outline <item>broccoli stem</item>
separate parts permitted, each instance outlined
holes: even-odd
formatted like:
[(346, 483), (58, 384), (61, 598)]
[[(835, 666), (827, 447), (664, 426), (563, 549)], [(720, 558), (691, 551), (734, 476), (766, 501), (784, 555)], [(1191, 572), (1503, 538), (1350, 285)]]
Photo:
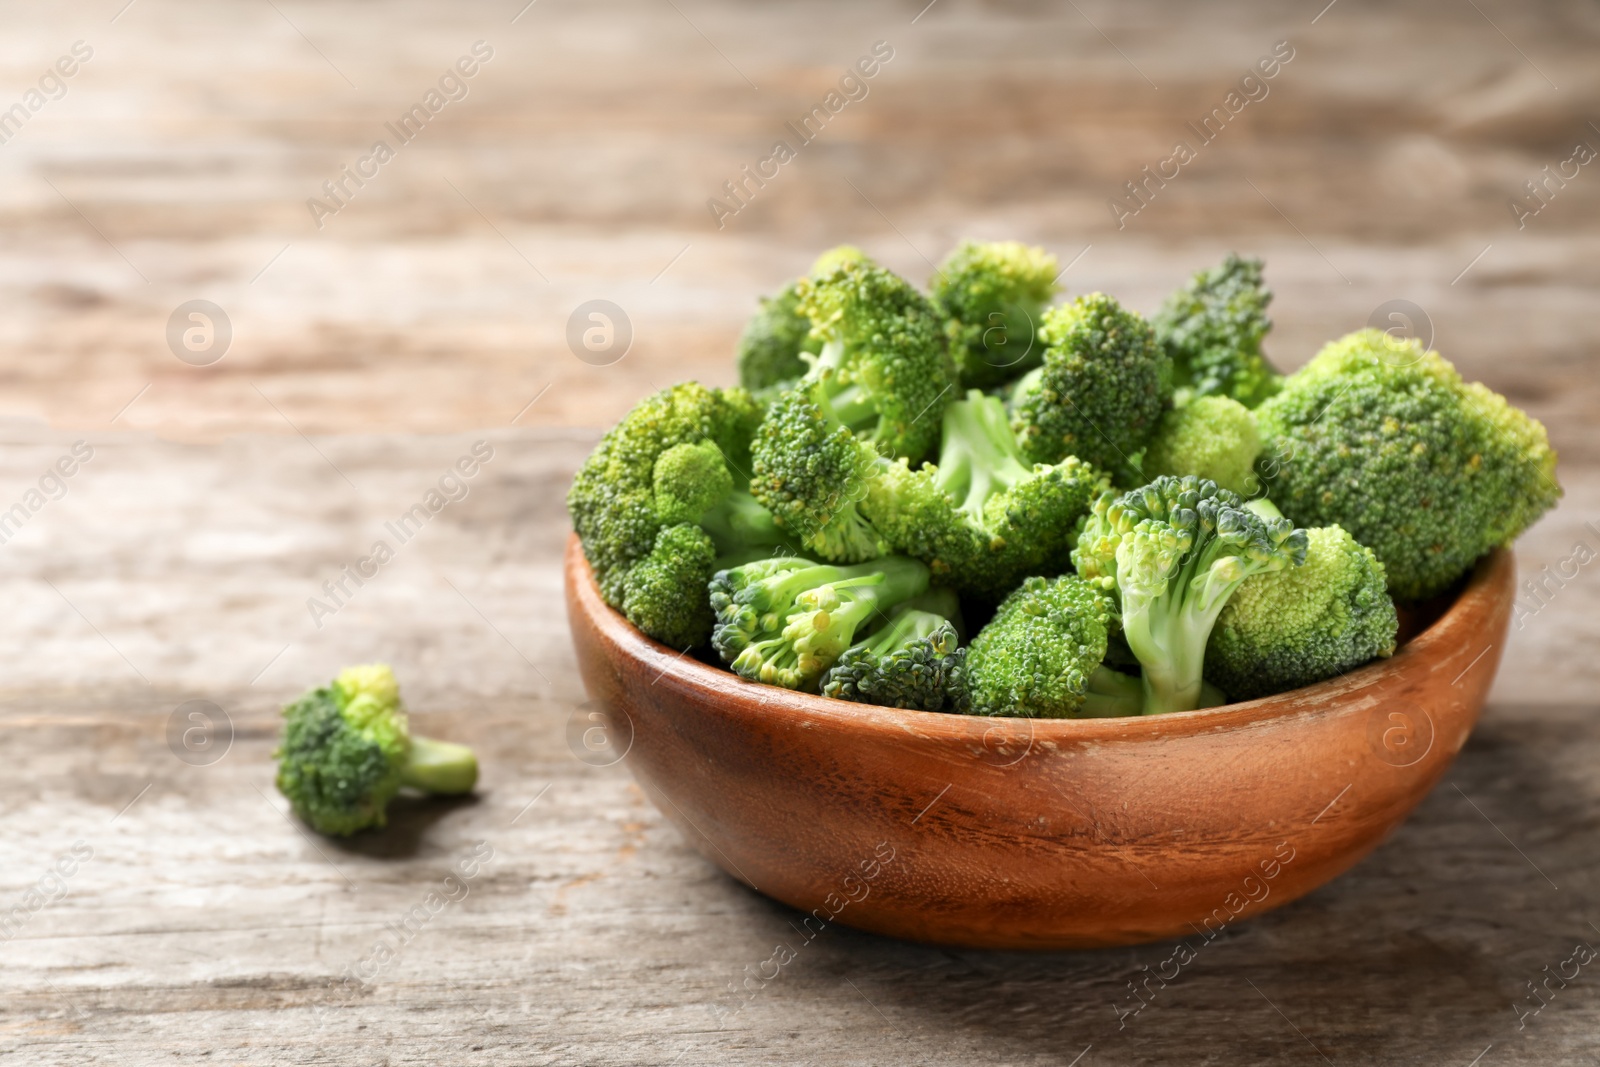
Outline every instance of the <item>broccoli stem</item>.
[(949, 621), (944, 616), (927, 611), (913, 609), (899, 612), (893, 620), (856, 644), (853, 648), (863, 648), (877, 656), (885, 656), (916, 641), (929, 637)]
[(772, 514), (747, 491), (735, 490), (702, 515), (699, 524), (711, 538), (720, 556), (730, 556), (749, 548), (774, 547), (785, 542), (785, 534), (777, 525)]
[(970, 389), (966, 399), (954, 402), (947, 408), (943, 423), (943, 442), (937, 467), (936, 484), (959, 505), (959, 509), (977, 521), (982, 522), (984, 506), (991, 497), (1010, 488), (1031, 475), (1031, 468), (1023, 459), (1001, 401)]
[(1084, 702), (1076, 714), (1081, 717), (1126, 717), (1142, 715), (1143, 701), (1143, 686), (1141, 680), (1101, 665), (1091, 672), (1086, 689)]
[(1165, 593), (1131, 605), (1125, 603), (1124, 620), (1126, 640), (1142, 666), (1145, 715), (1192, 710), (1201, 706), (1204, 657), (1211, 630), (1229, 598), (1248, 574), (1237, 558), (1223, 555), (1228, 546), (1215, 537), (1200, 551), (1192, 554), (1168, 581)]
[(412, 735), (409, 755), (402, 768), (402, 784), (433, 794), (451, 795), (469, 793), (475, 785), (478, 774), (477, 760), (472, 750), (464, 745)]

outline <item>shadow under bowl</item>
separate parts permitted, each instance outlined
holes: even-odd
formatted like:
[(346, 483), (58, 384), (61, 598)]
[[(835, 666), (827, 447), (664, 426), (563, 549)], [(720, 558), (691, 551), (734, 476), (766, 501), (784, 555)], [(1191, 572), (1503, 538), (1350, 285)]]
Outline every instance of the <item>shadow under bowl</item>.
[(1514, 559), (1507, 549), (1486, 556), (1440, 616), (1387, 659), (1300, 690), (1214, 709), (1139, 718), (1067, 720), (1000, 719), (885, 709), (755, 684), (680, 654), (645, 637), (602, 600), (575, 536), (564, 560), (567, 608), (581, 674), (646, 795), (708, 859), (751, 887), (816, 917), (891, 936), (966, 947), (1043, 949), (1131, 944), (1199, 932), (1203, 935), (1303, 896), (1353, 866), (1399, 825), (1442, 776), (1467, 739), (1496, 673), (1514, 595)]

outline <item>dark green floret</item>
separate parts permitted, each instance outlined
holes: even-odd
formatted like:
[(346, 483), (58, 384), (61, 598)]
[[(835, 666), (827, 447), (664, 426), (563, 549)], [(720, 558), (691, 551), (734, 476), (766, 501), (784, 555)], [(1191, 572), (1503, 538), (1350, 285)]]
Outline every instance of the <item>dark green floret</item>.
[(1266, 451), (1260, 469), (1271, 497), (1293, 521), (1309, 526), (1341, 525), (1384, 564), (1391, 593), (1401, 601), (1415, 601), (1444, 591), (1490, 549), (1508, 544), (1561, 498), (1555, 475), (1556, 457), (1542, 425), (1479, 383), (1465, 383), (1450, 362), (1412, 342), (1369, 328), (1327, 344), (1312, 361), (1286, 381), (1283, 391), (1256, 411)]
[(1272, 324), (1265, 311), (1273, 296), (1263, 285), (1261, 261), (1229, 254), (1218, 268), (1197, 272), (1186, 286), (1169, 297), (1152, 321), (1157, 338), (1172, 361), (1176, 388), (1194, 396), (1225, 395), (1253, 409), (1278, 391), (1282, 379), (1262, 354), (1262, 341)]
[(1162, 414), (1171, 402), (1171, 363), (1145, 320), (1104, 294), (1093, 293), (1045, 313), (1038, 340), (1044, 345), (1043, 364), (1017, 381), (1012, 394), (1013, 425), (1023, 454), (1034, 462), (1057, 463), (1071, 454), (1109, 473), (1119, 485), (1138, 478), (1138, 462)]
[(440, 795), (470, 793), (477, 780), (477, 761), (470, 748), (411, 735), (392, 671), (384, 664), (347, 668), (328, 686), (313, 689), (283, 708), (284, 734), (275, 756), (279, 762), (276, 784), (298, 815), (319, 832), (340, 837), (386, 825), (386, 807), (403, 785)]
[(1338, 526), (1309, 529), (1306, 557), (1302, 566), (1252, 576), (1240, 586), (1215, 622), (1206, 654), (1205, 675), (1237, 701), (1287, 691), (1340, 675), (1375, 658), (1392, 655), (1398, 627), (1396, 609), (1386, 589), (1384, 569), (1373, 554)]
[(1110, 485), (1102, 474), (1073, 456), (1051, 465), (1029, 463), (1022, 455), (1000, 400), (974, 390), (945, 410), (939, 463), (913, 470), (908, 463), (880, 464), (869, 481), (859, 509), (894, 549), (929, 563), (937, 583), (997, 604), (1027, 575), (1065, 570), (1077, 527), (1093, 500)]
[(1050, 579), (1030, 576), (1001, 605), (995, 615), (971, 643), (966, 664), (974, 715), (1056, 718), (1138, 714), (1137, 681), (1101, 666), (1112, 621), (1110, 601), (1092, 584), (1070, 574)]
[(846, 260), (832, 270), (809, 277), (799, 284), (800, 310), (824, 344), (809, 375), (823, 382), (837, 417), (881, 455), (920, 460), (937, 445), (940, 417), (954, 387), (954, 372), (947, 353), (942, 320), (928, 299), (906, 280), (866, 260)]
[(824, 564), (798, 557), (767, 558), (718, 572), (710, 583), (710, 600), (717, 620), (711, 643), (723, 658), (741, 677), (793, 689), (816, 692), (822, 676), (854, 642), (857, 632), (863, 632), (897, 605), (928, 590), (929, 569), (915, 560), (892, 556), (853, 566)]
[(944, 329), (961, 388), (992, 388), (1014, 379), (1041, 363), (1043, 348), (1034, 337), (1047, 306), (1057, 293), (1058, 262), (1048, 251), (1013, 241), (983, 242), (966, 241), (957, 247), (946, 259), (931, 282), (930, 297), (945, 319)]
[(1265, 518), (1250, 509), (1234, 494), (1204, 479), (1159, 477), (1148, 485), (1118, 496), (1107, 493), (1097, 501), (1072, 556), (1080, 576), (1097, 583), (1117, 600), (1124, 638), (1142, 667), (1145, 714), (1192, 710), (1201, 705), (1205, 651), (1216, 618), (1242, 583), (1253, 575), (1300, 565), (1306, 555), (1307, 535), (1286, 519)]
[(945, 590), (909, 601), (890, 612), (887, 622), (845, 651), (823, 677), (821, 691), (828, 697), (888, 707), (928, 711), (962, 713), (971, 709), (965, 669), (966, 649), (961, 646), (955, 622), (959, 610), (952, 592)]

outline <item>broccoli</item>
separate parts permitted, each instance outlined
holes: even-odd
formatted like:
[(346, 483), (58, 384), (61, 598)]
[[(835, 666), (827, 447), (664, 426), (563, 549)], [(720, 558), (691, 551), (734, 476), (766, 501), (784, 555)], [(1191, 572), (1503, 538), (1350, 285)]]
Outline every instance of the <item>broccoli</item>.
[(973, 390), (945, 410), (939, 463), (912, 470), (906, 462), (878, 465), (858, 508), (895, 550), (928, 562), (937, 582), (997, 604), (1027, 575), (1064, 570), (1078, 523), (1099, 493), (1110, 487), (1104, 476), (1073, 456), (1053, 465), (1031, 465), (1022, 456), (1000, 400)]
[(657, 514), (654, 481), (656, 464), (663, 451), (680, 444), (712, 440), (735, 472), (749, 470), (749, 441), (763, 412), (744, 390), (709, 389), (691, 381), (674, 386), (640, 401), (617, 425), (607, 432), (574, 477), (566, 502), (604, 599), (614, 607), (621, 607), (627, 570), (633, 562), (649, 554), (663, 521)]
[(1218, 268), (1197, 272), (1186, 286), (1170, 296), (1152, 321), (1157, 339), (1172, 360), (1175, 385), (1182, 391), (1196, 396), (1225, 395), (1253, 409), (1280, 389), (1282, 379), (1262, 355), (1262, 341), (1272, 324), (1265, 311), (1273, 295), (1262, 286), (1262, 261), (1229, 254)]
[(1243, 405), (1228, 396), (1200, 395), (1165, 413), (1144, 455), (1142, 469), (1147, 477), (1194, 475), (1214, 481), (1220, 486), (1246, 497), (1255, 495), (1261, 488), (1253, 466), (1261, 451), (1261, 440), (1253, 413)]
[(799, 282), (800, 310), (812, 324), (813, 333), (825, 342), (807, 377), (822, 384), (840, 421), (884, 455), (920, 459), (937, 444), (941, 411), (955, 382), (937, 311), (921, 293), (905, 280), (865, 259), (846, 259), (831, 270)]
[(1249, 699), (1297, 688), (1343, 673), (1374, 658), (1393, 654), (1398, 626), (1396, 608), (1387, 593), (1383, 564), (1339, 525), (1310, 528), (1304, 565), (1251, 577), (1240, 586), (1217, 619), (1206, 652), (1205, 675), (1235, 699)]
[[(774, 296), (761, 298), (758, 310), (747, 323), (738, 344), (736, 360), (741, 385), (752, 393), (790, 384), (809, 370), (802, 353), (815, 354), (821, 350), (822, 341), (811, 335), (811, 323), (800, 310), (799, 283), (797, 279)], [(853, 246), (843, 245), (824, 253), (813, 265), (812, 274), (826, 273), (843, 264), (868, 261), (866, 255)]]
[(403, 785), (433, 794), (451, 795), (469, 793), (476, 784), (478, 769), (474, 753), (465, 746), (411, 735), (392, 671), (385, 664), (345, 668), (330, 685), (313, 689), (283, 708), (285, 727), (281, 745), (274, 754), (279, 763), (276, 784), (300, 817), (321, 833), (344, 837), (366, 828), (385, 826), (387, 805)]
[(821, 677), (852, 644), (856, 634), (894, 606), (928, 590), (929, 572), (926, 566), (908, 558), (892, 556), (853, 566), (824, 564), (798, 557), (772, 557), (717, 572), (710, 584), (710, 601), (717, 619), (711, 642), (724, 660), (742, 677), (792, 689), (816, 691)]
[(1402, 601), (1416, 601), (1444, 591), (1490, 549), (1510, 543), (1563, 495), (1554, 477), (1556, 458), (1542, 425), (1481, 384), (1466, 384), (1448, 361), (1413, 340), (1399, 340), (1382, 331), (1368, 328), (1328, 344), (1256, 412), (1267, 455), (1259, 465), (1271, 497), (1295, 522), (1310, 526), (1340, 525), (1384, 564), (1390, 592)]
[(955, 622), (960, 611), (953, 591), (943, 590), (904, 603), (891, 612), (886, 623), (846, 650), (822, 678), (821, 690), (824, 696), (896, 708), (963, 713), (971, 708), (965, 673), (966, 649), (961, 647)]
[(1112, 603), (1092, 584), (1070, 574), (1053, 578), (1029, 577), (1007, 598), (969, 647), (966, 670), (975, 715), (1056, 718), (1139, 714), (1138, 681), (1102, 666), (1112, 621)]
[(1012, 241), (984, 243), (967, 241), (956, 248), (937, 271), (929, 295), (945, 319), (944, 327), (961, 388), (992, 388), (1019, 376), (1041, 363), (1043, 346), (1036, 344), (1035, 332), (1047, 306), (1057, 291), (1058, 260), (1044, 250)]
[(1139, 457), (1171, 399), (1171, 363), (1144, 320), (1104, 294), (1096, 293), (1078, 298), (1072, 305), (1055, 307), (1045, 314), (1039, 333), (1043, 364), (1017, 380), (1012, 393), (1013, 424), (1023, 454), (1034, 462), (1055, 463), (1072, 454), (1110, 474), (1118, 485), (1137, 478)]
[(1199, 477), (1163, 477), (1122, 495), (1104, 494), (1097, 500), (1071, 557), (1080, 575), (1116, 596), (1125, 640), (1141, 664), (1145, 714), (1191, 710), (1200, 705), (1205, 651), (1215, 620), (1239, 585), (1252, 575), (1299, 565), (1305, 558), (1307, 534), (1286, 519), (1268, 519), (1245, 507), (1237, 495)]

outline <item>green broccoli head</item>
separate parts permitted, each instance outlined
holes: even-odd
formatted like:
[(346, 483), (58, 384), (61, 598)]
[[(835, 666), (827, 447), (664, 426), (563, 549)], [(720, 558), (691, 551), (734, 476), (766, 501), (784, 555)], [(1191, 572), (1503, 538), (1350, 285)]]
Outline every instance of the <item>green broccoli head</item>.
[(821, 692), (828, 697), (888, 707), (940, 712), (963, 713), (971, 709), (965, 670), (966, 649), (961, 647), (954, 620), (959, 612), (955, 596), (947, 589), (904, 603), (890, 612), (886, 623), (846, 650), (822, 678)]
[(1260, 469), (1272, 498), (1294, 521), (1310, 526), (1341, 525), (1384, 564), (1391, 593), (1405, 602), (1443, 592), (1491, 548), (1509, 543), (1558, 501), (1562, 492), (1555, 479), (1556, 458), (1542, 425), (1482, 385), (1464, 383), (1451, 363), (1414, 341), (1397, 339), (1382, 331), (1367, 328), (1328, 344), (1256, 413), (1266, 451)]
[(801, 353), (815, 354), (821, 349), (821, 341), (811, 336), (810, 322), (799, 310), (798, 281), (791, 283), (774, 296), (761, 298), (757, 312), (748, 321), (738, 342), (736, 361), (741, 386), (753, 392), (790, 382), (803, 376), (809, 368)]
[(1158, 340), (1173, 362), (1175, 385), (1196, 396), (1215, 395), (1231, 397), (1252, 409), (1277, 392), (1283, 380), (1262, 355), (1262, 341), (1272, 324), (1265, 311), (1273, 296), (1263, 286), (1261, 261), (1229, 254), (1218, 268), (1197, 272), (1186, 286), (1169, 297), (1152, 322)]
[(682, 523), (661, 528), (651, 552), (625, 569), (621, 609), (626, 618), (645, 634), (674, 649), (683, 650), (704, 645), (710, 635), (713, 619), (706, 588), (717, 568), (718, 553), (711, 537), (696, 524)]
[(1220, 486), (1246, 497), (1255, 495), (1261, 488), (1253, 466), (1261, 451), (1261, 439), (1253, 413), (1243, 405), (1228, 396), (1210, 395), (1196, 397), (1164, 414), (1147, 449), (1142, 466), (1147, 477), (1193, 475), (1216, 482)]
[(734, 482), (716, 442), (709, 438), (691, 443), (681, 443), (665, 450), (657, 458), (653, 472), (652, 487), (655, 509), (661, 521), (668, 524), (695, 522), (734, 490)]
[(1253, 575), (1300, 565), (1306, 553), (1307, 534), (1283, 518), (1266, 518), (1245, 507), (1240, 497), (1212, 482), (1192, 477), (1162, 477), (1120, 496), (1107, 493), (1097, 500), (1072, 556), (1080, 576), (1098, 583), (1117, 600), (1125, 640), (1142, 667), (1145, 714), (1195, 709), (1200, 703), (1205, 649), (1216, 619), (1240, 584)]
[(894, 549), (927, 562), (938, 582), (994, 604), (1001, 600), (1027, 575), (1063, 570), (1080, 519), (1109, 482), (1089, 465), (1071, 456), (1054, 465), (1030, 464), (1022, 456), (999, 399), (974, 391), (945, 410), (939, 465), (912, 470), (906, 462), (880, 466), (868, 485), (859, 509)]
[(805, 549), (834, 561), (855, 562), (882, 555), (888, 548), (880, 532), (862, 515), (857, 506), (884, 463), (878, 453), (840, 421), (830, 399), (826, 376), (805, 381), (773, 403), (753, 442), (751, 493)]
[(933, 280), (930, 296), (944, 317), (945, 334), (961, 388), (993, 388), (1017, 377), (1042, 362), (1042, 345), (1036, 344), (1035, 334), (1045, 309), (1057, 292), (1058, 261), (1045, 250), (1013, 241), (980, 243), (968, 241), (958, 246), (946, 259)]
[(1044, 316), (1038, 339), (1044, 345), (1043, 364), (1017, 381), (1012, 398), (1013, 424), (1023, 454), (1034, 462), (1055, 463), (1072, 454), (1108, 472), (1120, 484), (1138, 477), (1138, 460), (1171, 398), (1171, 363), (1144, 319), (1102, 293), (1079, 297), (1072, 305), (1054, 307)]
[(468, 747), (411, 736), (392, 670), (384, 664), (346, 668), (330, 685), (313, 689), (283, 708), (284, 734), (275, 756), (280, 763), (275, 783), (301, 818), (321, 833), (340, 836), (386, 825), (386, 807), (403, 785), (438, 794), (470, 793), (477, 779), (477, 760)]
[(621, 605), (625, 571), (632, 563), (650, 553), (663, 520), (657, 512), (654, 480), (658, 458), (675, 445), (712, 441), (736, 477), (749, 469), (749, 442), (764, 411), (743, 389), (711, 389), (689, 381), (644, 399), (606, 433), (575, 476), (566, 503), (605, 600), (615, 608)]
[(990, 623), (972, 640), (966, 663), (973, 713), (981, 715), (1052, 718), (1076, 717), (1086, 704), (1091, 677), (1104, 659), (1111, 620), (1111, 602), (1093, 585), (1071, 574), (1049, 579), (1037, 576), (1028, 578), (1003, 601)]
[(800, 310), (812, 324), (814, 334), (825, 342), (810, 375), (824, 382), (839, 419), (883, 455), (919, 459), (931, 451), (938, 439), (939, 418), (955, 381), (938, 314), (925, 296), (907, 281), (867, 260), (847, 260), (833, 269), (800, 282)]
[(1298, 688), (1348, 671), (1376, 657), (1386, 657), (1394, 652), (1398, 625), (1396, 609), (1387, 591), (1383, 564), (1338, 525), (1309, 529), (1305, 560), (1302, 566), (1252, 576), (1241, 585), (1215, 622), (1206, 653), (1205, 675), (1234, 699), (1248, 699)]
[(772, 557), (717, 572), (710, 584), (710, 600), (717, 617), (711, 643), (740, 677), (793, 689), (816, 692), (822, 675), (851, 646), (857, 633), (898, 604), (928, 590), (929, 571), (922, 563), (903, 557), (888, 557), (853, 566), (822, 564), (800, 557)]

